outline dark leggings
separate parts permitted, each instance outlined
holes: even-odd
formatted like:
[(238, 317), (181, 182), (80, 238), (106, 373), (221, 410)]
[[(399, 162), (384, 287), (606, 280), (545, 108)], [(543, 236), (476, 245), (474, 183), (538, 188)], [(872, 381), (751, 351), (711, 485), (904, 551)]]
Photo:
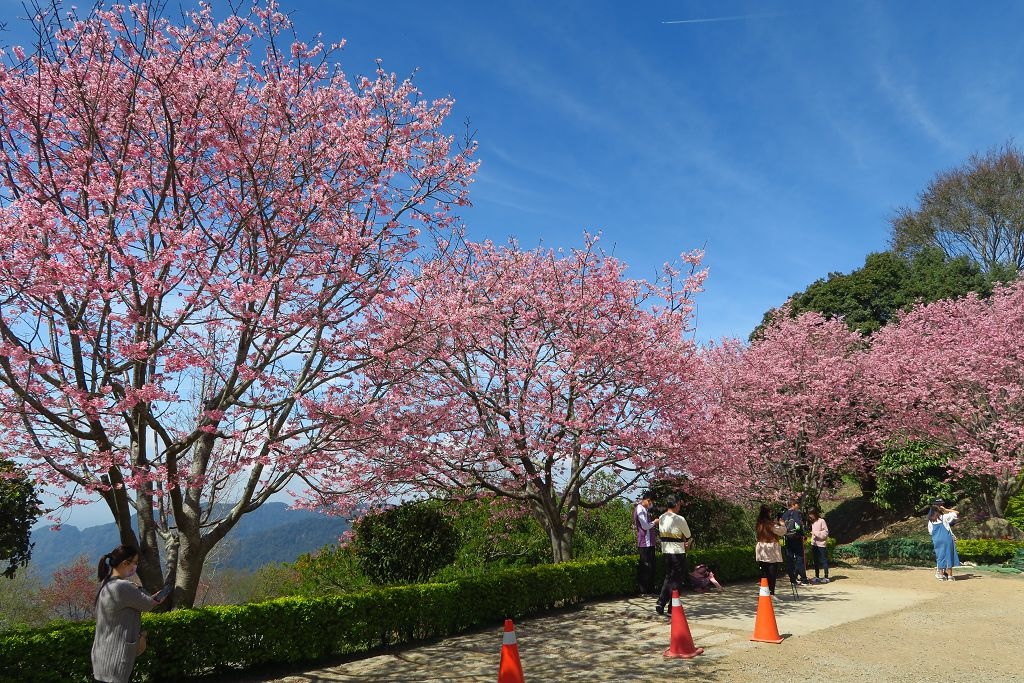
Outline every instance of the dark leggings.
[(827, 548), (816, 546), (812, 546), (814, 570), (815, 570), (815, 578), (819, 578), (819, 571), (824, 570), (824, 578), (829, 578), (829, 568), (827, 556)]
[(658, 605), (663, 607), (670, 604), (673, 589), (682, 593), (687, 578), (686, 563), (686, 553), (675, 554), (669, 553), (663, 553), (664, 562), (666, 571), (664, 580), (660, 595), (657, 602)]
[(777, 574), (777, 564), (772, 562), (758, 562), (761, 578), (767, 578), (771, 596), (775, 594)]
[(638, 583), (641, 594), (651, 594), (654, 590), (655, 556), (655, 547), (639, 547), (639, 560), (637, 574)]

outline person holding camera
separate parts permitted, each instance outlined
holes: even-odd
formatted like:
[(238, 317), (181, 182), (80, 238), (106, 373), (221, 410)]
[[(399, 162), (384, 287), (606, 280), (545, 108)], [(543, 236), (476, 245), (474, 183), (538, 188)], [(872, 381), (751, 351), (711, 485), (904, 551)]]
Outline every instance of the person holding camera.
[(768, 505), (761, 504), (756, 524), (756, 535), (755, 558), (760, 570), (760, 577), (767, 579), (770, 594), (774, 597), (776, 585), (778, 565), (782, 563), (783, 559), (779, 542), (786, 535), (786, 528), (780, 516), (773, 516)]
[(801, 497), (795, 494), (790, 500), (789, 508), (781, 516), (786, 529), (783, 552), (791, 585), (797, 586), (808, 585), (809, 581), (806, 573), (805, 550), (804, 546), (805, 532), (804, 524), (800, 508)]
[(634, 510), (634, 522), (637, 532), (637, 541), (639, 556), (637, 577), (640, 593), (645, 595), (653, 593), (654, 589), (655, 559), (655, 551), (657, 520), (652, 520), (649, 513), (652, 503), (652, 494), (649, 490), (645, 490)]
[(954, 581), (953, 568), (961, 565), (955, 544), (955, 538), (950, 527), (955, 524), (958, 518), (958, 512), (954, 509), (944, 507), (944, 501), (936, 498), (929, 510), (927, 527), (933, 543), (933, 547), (936, 557), (936, 577), (941, 580)]
[(97, 570), (98, 578), (101, 582), (96, 599), (96, 627), (91, 657), (94, 680), (105, 683), (127, 683), (130, 679), (136, 657), (146, 648), (146, 633), (141, 630), (141, 613), (152, 609), (166, 598), (166, 590), (151, 596), (129, 578), (135, 575), (138, 563), (138, 550), (132, 546), (120, 545), (100, 559)]

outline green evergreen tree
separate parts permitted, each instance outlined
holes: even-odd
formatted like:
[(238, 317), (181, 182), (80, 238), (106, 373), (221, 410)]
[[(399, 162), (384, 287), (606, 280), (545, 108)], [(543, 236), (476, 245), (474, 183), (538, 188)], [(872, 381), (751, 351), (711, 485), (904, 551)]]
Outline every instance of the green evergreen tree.
[(18, 568), (26, 565), (30, 559), (32, 545), (30, 539), (32, 527), (42, 512), (41, 505), (31, 482), (10, 461), (0, 460), (0, 563), (8, 564), (1, 574), (10, 579), (14, 577)]
[[(848, 273), (832, 273), (808, 286), (804, 291), (795, 293), (790, 299), (789, 314), (794, 317), (808, 311), (819, 312), (828, 317), (842, 317), (850, 329), (868, 335), (881, 328), (900, 312), (920, 301), (927, 302), (963, 296), (973, 291), (985, 296), (991, 293), (994, 282), (1007, 282), (1015, 276), (1013, 269), (997, 268), (985, 271), (967, 256), (949, 257), (939, 248), (926, 246), (906, 256), (890, 252), (871, 253), (866, 257), (864, 266)], [(751, 339), (759, 338), (763, 329), (781, 310), (770, 309), (751, 335)]]

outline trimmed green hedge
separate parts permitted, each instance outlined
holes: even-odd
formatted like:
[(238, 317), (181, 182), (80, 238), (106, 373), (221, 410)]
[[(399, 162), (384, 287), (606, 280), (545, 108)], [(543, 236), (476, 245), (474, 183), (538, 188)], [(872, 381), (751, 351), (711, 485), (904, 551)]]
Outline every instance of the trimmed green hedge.
[[(836, 547), (836, 558), (855, 558), (869, 562), (893, 562), (921, 566), (934, 566), (935, 556), (931, 540), (913, 537), (899, 537), (856, 542)], [(959, 539), (956, 543), (957, 551), (962, 561), (971, 561), (980, 564), (1000, 564), (1010, 561), (1020, 549), (1024, 548), (1024, 543), (1011, 541), (983, 539)]]
[[(510, 570), (444, 583), (389, 587), (319, 598), (284, 598), (262, 603), (204, 608), (143, 615), (143, 627), (149, 631), (149, 650), (137, 660), (133, 681), (171, 681), (273, 664), (295, 663), (369, 652), (382, 647), (455, 634), (488, 625), (594, 599), (636, 594), (636, 556), (626, 556)], [(0, 634), (0, 681), (64, 682), (91, 681), (90, 654), (94, 626), (82, 623)], [(691, 567), (701, 562), (713, 565), (725, 583), (758, 576), (752, 547), (697, 550), (687, 556)]]

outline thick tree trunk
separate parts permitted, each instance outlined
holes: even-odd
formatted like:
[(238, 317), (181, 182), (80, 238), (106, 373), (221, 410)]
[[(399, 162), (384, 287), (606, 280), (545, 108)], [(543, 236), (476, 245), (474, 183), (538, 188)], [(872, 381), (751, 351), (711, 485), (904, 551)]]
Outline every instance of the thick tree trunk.
[(194, 607), (201, 577), (206, 554), (203, 550), (203, 544), (200, 538), (192, 538), (182, 535), (179, 539), (174, 595), (174, 607), (180, 607), (189, 608)]
[(574, 496), (571, 502), (566, 506), (565, 519), (561, 516), (557, 502), (552, 496), (543, 496), (541, 501), (534, 500), (533, 507), (535, 516), (548, 534), (551, 545), (553, 563), (559, 563), (573, 560), (573, 546), (575, 530), (578, 516), (578, 496)]
[(144, 493), (144, 489), (140, 489), (137, 493), (136, 498), (140, 559), (138, 570), (138, 575), (144, 587), (151, 593), (155, 593), (162, 587), (164, 580), (160, 559), (160, 549), (155, 522), (153, 516), (152, 499)]
[(549, 528), (548, 531), (552, 549), (553, 563), (559, 563), (573, 560), (573, 544), (574, 530), (563, 525), (561, 528)]
[[(101, 494), (111, 512), (118, 529), (120, 544), (134, 547), (139, 550), (138, 577), (146, 589), (155, 592), (163, 583), (159, 555), (159, 548), (155, 542), (155, 535), (145, 533), (145, 528), (139, 530), (143, 533), (138, 534), (132, 524), (132, 507), (120, 471), (116, 468), (110, 468), (105, 479), (111, 487)], [(138, 516), (140, 527), (145, 526), (143, 516)]]
[(990, 517), (1004, 518), (1010, 499), (1024, 488), (1024, 476), (1019, 475), (1015, 476), (987, 477), (982, 491)]

